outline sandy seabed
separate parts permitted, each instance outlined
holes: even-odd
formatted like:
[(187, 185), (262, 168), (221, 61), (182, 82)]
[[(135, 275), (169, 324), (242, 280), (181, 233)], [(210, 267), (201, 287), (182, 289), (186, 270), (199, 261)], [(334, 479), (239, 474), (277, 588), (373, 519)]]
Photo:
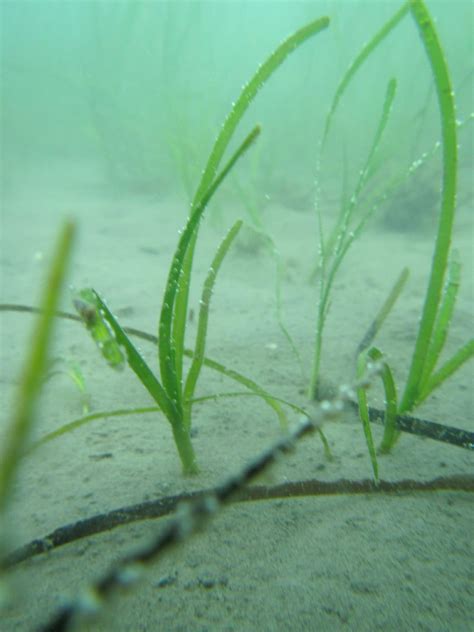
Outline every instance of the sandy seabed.
[[(151, 566), (138, 584), (115, 598), (80, 629), (126, 631), (253, 631), (374, 630), (467, 631), (472, 628), (474, 500), (469, 492), (441, 492), (295, 498), (233, 505), (218, 515), (209, 528)], [(257, 397), (214, 400), (194, 407), (193, 440), (201, 471), (195, 478), (183, 478), (168, 422), (154, 414), (102, 419), (45, 445), (24, 460), (9, 513), (12, 548), (65, 524), (120, 507), (217, 484), (278, 438), (280, 430), (273, 412)], [(81, 175), (76, 182), (62, 188), (42, 186), (38, 177), (3, 198), (1, 263), (2, 301), (36, 305), (61, 219), (68, 214), (78, 219), (79, 234), (69, 278), (74, 287), (94, 286), (123, 323), (154, 333), (170, 258), (186, 216), (185, 203), (173, 196), (161, 198), (130, 193), (113, 195)], [(326, 381), (335, 385), (352, 379), (355, 349), (403, 265), (411, 269), (409, 283), (377, 340), (400, 382), (406, 377), (433, 249), (433, 235), (394, 234), (374, 225), (355, 244), (336, 279), (325, 339), (322, 372)], [(277, 323), (275, 304), (275, 262), (265, 249), (253, 250), (245, 237), (233, 247), (219, 274), (212, 302), (206, 355), (254, 379), (273, 394), (303, 405), (307, 380)], [(7, 577), (14, 599), (0, 620), (0, 631), (28, 631), (47, 621), (52, 612), (129, 551), (149, 541), (167, 518), (138, 522), (63, 547), (20, 564)], [(301, 354), (304, 374), (309, 372), (318, 291), (307, 282), (318, 246), (314, 215), (270, 200), (263, 218), (279, 249), (285, 269), (282, 291), (282, 317)], [(350, 410), (341, 420), (324, 428), (335, 459), (327, 461), (318, 437), (309, 438), (258, 482), (267, 484), (312, 478), (324, 480), (371, 478), (371, 469), (360, 423)], [(153, 404), (130, 370), (115, 372), (107, 368), (80, 324), (58, 321), (52, 355), (81, 366), (95, 412)], [(418, 479), (472, 472), (472, 452), (405, 434), (391, 455), (379, 459), (382, 479)], [(1, 313), (1, 434), (5, 433), (34, 316), (14, 313)], [(425, 419), (472, 430), (473, 364), (465, 366), (416, 412)], [(453, 239), (463, 261), (463, 279), (446, 353), (453, 352), (472, 334), (473, 266), (471, 208), (460, 207)], [(202, 226), (195, 262), (191, 304), (196, 312), (203, 280), (219, 240), (241, 212), (238, 204), (220, 198)], [(82, 415), (81, 395), (66, 376), (56, 376), (44, 385), (34, 438)], [(198, 385), (198, 395), (241, 389), (219, 374), (204, 370)], [(154, 345), (139, 341), (140, 349), (153, 368), (158, 365)], [(381, 406), (383, 399), (378, 385), (371, 390), (371, 404)], [(196, 329), (196, 318), (189, 325), (189, 345)], [(65, 292), (63, 307), (71, 311), (69, 294)], [(373, 426), (379, 441), (381, 428)]]

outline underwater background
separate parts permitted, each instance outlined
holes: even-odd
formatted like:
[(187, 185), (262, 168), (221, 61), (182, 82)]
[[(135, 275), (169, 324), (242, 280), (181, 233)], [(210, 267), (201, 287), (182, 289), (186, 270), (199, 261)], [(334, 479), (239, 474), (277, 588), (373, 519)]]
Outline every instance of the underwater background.
[[(306, 2), (238, 1), (15, 1), (0, 2), (1, 79), (0, 302), (37, 306), (60, 225), (68, 217), (76, 222), (78, 234), (66, 283), (74, 288), (95, 287), (122, 323), (156, 335), (168, 268), (213, 144), (243, 86), (275, 47), (296, 29), (321, 16), (330, 16), (330, 26), (293, 52), (263, 87), (242, 118), (230, 154), (258, 122), (261, 136), (231, 172), (206, 209), (196, 247), (188, 315), (187, 345), (196, 337), (201, 288), (218, 245), (235, 219), (245, 221), (220, 270), (210, 305), (206, 355), (251, 378), (275, 396), (305, 407), (311, 368), (319, 292), (317, 275), (322, 233), (328, 238), (341, 204), (357, 186), (385, 103), (388, 80), (396, 78), (397, 88), (371, 178), (359, 201), (376, 199), (376, 208), (336, 273), (324, 334), (321, 377), (327, 396), (354, 379), (356, 348), (403, 267), (411, 269), (408, 283), (377, 338), (399, 382), (406, 378), (433, 253), (442, 188), (439, 114), (432, 75), (413, 20), (406, 16), (368, 58), (339, 103), (322, 156), (321, 141), (328, 113), (341, 78), (362, 47), (403, 4), (394, 0)], [(472, 607), (473, 508), (471, 491), (407, 492), (391, 495), (339, 495), (236, 504), (222, 512), (207, 530), (149, 568), (139, 583), (100, 609), (99, 616), (78, 628), (90, 630), (226, 630), (470, 630)], [(277, 418), (260, 397), (218, 398), (194, 405), (192, 436), (200, 470), (196, 477), (183, 476), (168, 422), (157, 413), (101, 418), (41, 446), (22, 460), (5, 520), (10, 550), (66, 524), (138, 502), (212, 487), (243, 466), (282, 435)], [(1, 585), (11, 595), (0, 619), (0, 631), (37, 629), (62, 604), (127, 552), (148, 541), (160, 528), (161, 520), (146, 520), (83, 539), (10, 569)], [(447, 58), (456, 100), (459, 142), (457, 207), (452, 241), (463, 269), (445, 352), (447, 358), (472, 335), (474, 294), (473, 217), (473, 3), (465, 0), (427, 2)], [(110, 371), (83, 326), (58, 320), (50, 353), (54, 362), (43, 385), (32, 435), (33, 441), (88, 413), (150, 406), (153, 402), (129, 369)], [(316, 436), (306, 441), (257, 482), (268, 485), (314, 478), (327, 481), (371, 479), (372, 469), (361, 424), (352, 409), (338, 421), (324, 426), (332, 461)], [(472, 472), (472, 452), (405, 433), (390, 454), (378, 458), (382, 480), (427, 480)], [(34, 316), (3, 310), (0, 316), (0, 446), (5, 442)], [(473, 432), (473, 362), (466, 363), (416, 411), (425, 419)], [(196, 394), (202, 397), (236, 389), (223, 374), (204, 369)], [(153, 369), (157, 368), (156, 347), (140, 340), (138, 348)], [(384, 392), (377, 383), (370, 391), (371, 403), (383, 408)], [(389, 195), (377, 195), (401, 174), (408, 174)], [(65, 287), (60, 308), (72, 313), (71, 292)], [(376, 442), (384, 430), (373, 425)]]

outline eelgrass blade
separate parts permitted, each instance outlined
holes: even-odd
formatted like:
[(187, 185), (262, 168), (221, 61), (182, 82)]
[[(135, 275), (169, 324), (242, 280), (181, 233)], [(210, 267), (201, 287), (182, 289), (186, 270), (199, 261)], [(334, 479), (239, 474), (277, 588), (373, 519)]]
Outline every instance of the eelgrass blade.
[(243, 222), (239, 220), (231, 228), (220, 245), (212, 262), (204, 284), (200, 304), (195, 346), (192, 363), (187, 376), (183, 395), (185, 415), (185, 423), (189, 429), (191, 422), (191, 417), (190, 413), (192, 405), (190, 401), (193, 397), (197, 381), (203, 364), (206, 341), (210, 303), (214, 286), (219, 269), (232, 243), (240, 230)]
[(268, 237), (272, 245), (272, 255), (275, 261), (276, 272), (275, 287), (275, 302), (277, 322), (293, 353), (298, 363), (303, 382), (305, 382), (307, 378), (305, 372), (302, 358), (295, 342), (283, 320), (282, 311), (281, 289), (284, 272), (284, 267), (281, 256), (272, 239)]
[(114, 334), (106, 320), (103, 316), (97, 303), (96, 295), (93, 289), (89, 288), (85, 288), (73, 294), (73, 303), (82, 320), (103, 356), (111, 367), (117, 369), (123, 369), (125, 362), (125, 358), (121, 346), (118, 344)]
[[(163, 411), (171, 424), (177, 421), (177, 413), (163, 388), (135, 346), (120, 325), (115, 317), (109, 309), (106, 304), (96, 291), (92, 289), (82, 290), (83, 297), (86, 292), (89, 299), (89, 310), (95, 309), (96, 313), (94, 317), (88, 317), (96, 323), (101, 321), (104, 326), (110, 329), (109, 334), (109, 344), (113, 343), (118, 348), (114, 353), (115, 356), (122, 355), (122, 348), (127, 356), (127, 363), (143, 385), (158, 405)], [(92, 337), (96, 340), (92, 330)]]
[(411, 13), (416, 24), (432, 70), (440, 112), (442, 136), (443, 166), (443, 180), (441, 208), (429, 282), (427, 290), (413, 355), (405, 389), (400, 406), (400, 413), (406, 412), (412, 409), (420, 395), (420, 383), (423, 377), (425, 365), (441, 297), (443, 282), (448, 261), (456, 199), (457, 161), (457, 137), (455, 108), (451, 80), (446, 60), (434, 24), (423, 0), (410, 0)]
[(57, 438), (99, 419), (109, 418), (139, 414), (154, 413), (162, 411), (160, 407), (155, 406), (151, 407), (143, 407), (127, 409), (121, 409), (108, 411), (104, 411), (88, 414), (65, 424), (53, 431), (45, 435), (33, 443), (25, 450), (24, 454), (27, 455), (47, 443)]
[(388, 82), (382, 111), (364, 167), (361, 171), (354, 193), (341, 213), (335, 228), (328, 241), (324, 242), (323, 236), (321, 212), (318, 212), (318, 217), (320, 233), (320, 289), (313, 355), (312, 370), (308, 393), (310, 399), (318, 399), (320, 366), (322, 354), (323, 334), (326, 319), (329, 308), (330, 295), (335, 276), (350, 246), (361, 231), (370, 216), (365, 215), (354, 230), (350, 230), (350, 224), (361, 191), (370, 173), (371, 166), (379, 146), (388, 121), (396, 90), (396, 81), (392, 79)]
[[(101, 411), (89, 414), (62, 425), (55, 430), (45, 435), (30, 445), (24, 450), (23, 454), (27, 455), (49, 442), (71, 432), (98, 420), (125, 416), (146, 414), (162, 412), (160, 406), (153, 406)], [(225, 392), (202, 396), (192, 399), (192, 404), (216, 400), (221, 398), (238, 397), (262, 397), (263, 388), (259, 392), (254, 391), (248, 392)], [(307, 411), (289, 401), (272, 395), (265, 391), (265, 395), (274, 402), (287, 406), (301, 415), (305, 415)], [(209, 360), (205, 359), (203, 363), (209, 365)]]
[[(288, 421), (286, 416), (277, 399), (275, 398), (264, 389), (260, 387), (257, 383), (238, 372), (232, 369), (226, 367), (220, 363), (212, 359), (206, 357), (203, 361), (203, 364), (208, 367), (245, 386), (245, 387), (261, 397), (274, 411), (277, 415), (281, 426), (285, 430), (288, 426)], [(192, 358), (192, 352), (189, 350), (185, 350), (185, 355)]]
[(328, 17), (323, 17), (311, 22), (298, 30), (281, 43), (258, 69), (250, 81), (244, 86), (240, 95), (233, 105), (223, 125), (220, 133), (213, 147), (194, 198), (193, 208), (199, 206), (201, 200), (211, 185), (220, 163), (238, 124), (253, 100), (266, 82), (291, 53), (304, 43), (308, 39), (328, 27), (330, 21)]
[(178, 408), (176, 401), (171, 398), (157, 379), (115, 318), (99, 295), (93, 291), (97, 307), (101, 315), (107, 322), (114, 334), (118, 345), (124, 347), (130, 367), (159, 406), (171, 425), (173, 436), (181, 461), (184, 474), (194, 474), (198, 472), (197, 463), (189, 432), (184, 423), (182, 409)]
[(380, 330), (383, 324), (398, 298), (405, 285), (409, 275), (409, 270), (406, 266), (400, 274), (385, 301), (367, 330), (357, 348), (356, 354), (357, 356), (363, 351), (367, 349), (371, 346), (374, 339)]
[[(342, 251), (353, 215), (358, 203), (361, 192), (369, 179), (372, 172), (375, 158), (388, 122), (393, 103), (396, 94), (397, 82), (393, 77), (387, 84), (386, 92), (381, 114), (372, 142), (365, 164), (361, 171), (353, 194), (347, 204), (336, 227), (336, 231), (334, 240), (335, 244), (335, 258)], [(326, 247), (326, 251), (332, 252), (333, 246)], [(352, 242), (353, 235), (347, 235)]]
[(421, 404), (431, 393), (431, 392), (437, 388), (466, 362), (474, 357), (474, 338), (471, 339), (456, 352), (452, 358), (445, 363), (442, 367), (431, 376), (420, 393), (415, 403), (417, 405)]
[(62, 229), (46, 283), (41, 302), (41, 314), (36, 324), (29, 350), (29, 356), (22, 374), (13, 417), (3, 448), (0, 463), (0, 513), (4, 510), (20, 460), (28, 440), (33, 422), (37, 397), (43, 378), (43, 374), (47, 364), (48, 347), (52, 336), (53, 322), (66, 272), (75, 232), (74, 224), (67, 222)]
[(420, 385), (420, 391), (422, 392), (435, 369), (439, 357), (444, 347), (451, 322), (457, 295), (460, 283), (461, 265), (457, 251), (454, 251), (448, 267), (447, 278), (442, 301), (438, 312), (433, 331), (432, 337), (425, 362), (424, 371)]
[[(291, 35), (278, 46), (258, 69), (251, 79), (243, 88), (240, 95), (233, 105), (231, 110), (226, 118), (210, 154), (191, 206), (191, 216), (198, 212), (203, 198), (211, 186), (223, 157), (238, 125), (251, 103), (263, 86), (289, 55), (311, 37), (328, 27), (329, 23), (329, 17), (323, 17), (309, 23)], [(197, 232), (192, 238), (181, 267), (183, 273), (178, 281), (180, 286), (175, 305), (173, 305), (174, 333), (177, 349), (176, 353), (178, 361), (177, 375), (179, 380), (180, 372), (179, 361), (182, 356), (184, 341), (190, 282)]]
[(378, 348), (373, 347), (368, 351), (367, 355), (372, 361), (381, 363), (381, 371), (380, 373), (384, 388), (385, 398), (384, 433), (379, 450), (381, 454), (386, 454), (391, 450), (399, 436), (400, 432), (397, 428), (397, 391), (392, 372), (387, 362), (383, 359), (383, 355)]
[(406, 1), (400, 8), (384, 25), (376, 34), (363, 48), (351, 64), (341, 80), (337, 88), (327, 116), (324, 130), (322, 138), (321, 148), (323, 149), (327, 139), (332, 120), (340, 100), (347, 88), (359, 69), (376, 48), (397, 25), (410, 9), (410, 2)]
[[(415, 159), (404, 172), (392, 177), (388, 182), (384, 181), (381, 186), (375, 187), (375, 191), (371, 194), (369, 199), (364, 203), (364, 207), (368, 209), (364, 215), (371, 217), (380, 206), (393, 195), (395, 195), (397, 190), (407, 183), (412, 176), (418, 172), (420, 168), (424, 166), (436, 156), (441, 147), (441, 143), (437, 140), (433, 145), (430, 150), (424, 152)], [(465, 125), (474, 121), (474, 113), (472, 113), (462, 121), (456, 121), (457, 130), (462, 130)]]
[(168, 396), (177, 408), (181, 416), (183, 408), (181, 386), (182, 366), (186, 315), (175, 309), (175, 303), (177, 295), (189, 287), (190, 279), (189, 274), (190, 270), (183, 267), (187, 250), (207, 205), (217, 189), (239, 159), (249, 148), (260, 133), (260, 127), (256, 126), (235, 152), (204, 195), (190, 217), (180, 238), (170, 267), (161, 310), (158, 335), (158, 349), (161, 379), (165, 390)]
[[(366, 388), (361, 387), (356, 390), (359, 409), (359, 414), (362, 424), (365, 438), (371, 462), (375, 482), (378, 482), (379, 477), (378, 470), (378, 464), (375, 446), (371, 430), (368, 405), (367, 400)], [(357, 366), (357, 376), (359, 380), (367, 373), (367, 353), (361, 353), (358, 359)]]

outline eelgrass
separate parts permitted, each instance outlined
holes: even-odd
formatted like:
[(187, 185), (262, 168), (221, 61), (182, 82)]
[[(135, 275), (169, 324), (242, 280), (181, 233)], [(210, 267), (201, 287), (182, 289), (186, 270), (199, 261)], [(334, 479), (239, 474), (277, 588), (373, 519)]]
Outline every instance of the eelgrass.
[[(56, 247), (48, 276), (41, 300), (41, 314), (35, 326), (24, 368), (21, 377), (14, 410), (7, 432), (5, 442), (0, 452), (0, 559), (4, 554), (4, 548), (7, 543), (7, 530), (5, 511), (10, 498), (19, 466), (29, 440), (35, 419), (35, 411), (38, 397), (48, 364), (48, 351), (52, 336), (53, 325), (61, 291), (64, 281), (74, 236), (74, 225), (69, 222), (64, 225)], [(0, 607), (5, 597), (5, 591), (0, 576)]]
[[(451, 80), (446, 60), (433, 22), (422, 0), (412, 0), (410, 7), (431, 67), (440, 111), (442, 138), (443, 168), (442, 202), (430, 276), (413, 356), (400, 406), (399, 412), (410, 411), (428, 396), (434, 387), (431, 378), (446, 336), (439, 340), (441, 330), (449, 321), (455, 301), (451, 299), (452, 291), (446, 291), (446, 302), (443, 308), (442, 290), (449, 259), (452, 232), (456, 203), (457, 159), (457, 135), (454, 96)], [(474, 354), (474, 338), (461, 348), (456, 355), (458, 359), (449, 361), (451, 373), (459, 367), (463, 362)], [(444, 311), (443, 318), (437, 322), (437, 318)], [(445, 368), (439, 370), (446, 373)]]
[[(366, 359), (377, 364), (367, 370), (373, 376), (381, 371), (387, 399), (387, 417), (393, 421), (399, 412), (414, 408), (474, 353), (474, 341), (469, 342), (437, 371), (436, 366), (448, 332), (455, 301), (460, 272), (458, 263), (454, 258), (449, 265), (449, 250), (455, 199), (456, 145), (453, 101), (450, 96), (441, 103), (445, 95), (450, 95), (449, 76), (431, 19), (423, 3), (419, 0), (404, 4), (404, 11), (409, 7), (419, 27), (434, 72), (440, 105), (443, 130), (444, 179), (442, 210), (431, 275), (411, 366), (402, 402), (399, 407), (393, 377), (380, 351), (373, 347), (365, 351), (359, 360), (360, 374), (367, 372)], [(183, 356), (188, 355), (184, 347), (185, 318), (180, 320), (177, 300), (188, 289), (192, 259), (192, 251), (202, 212), (213, 193), (239, 156), (253, 140), (252, 134), (238, 151), (237, 156), (210, 184), (198, 201), (178, 245), (172, 264), (165, 293), (169, 303), (163, 302), (159, 331), (159, 354), (162, 385), (150, 375), (120, 326), (98, 294), (89, 290), (78, 295), (79, 310), (109, 363), (115, 367), (124, 363), (123, 350), (129, 363), (142, 377), (142, 381), (161, 403), (159, 407), (172, 417), (179, 411), (182, 415), (178, 419), (185, 431), (191, 422), (186, 417), (185, 409), (191, 402), (200, 369), (206, 362), (204, 351), (207, 326), (207, 312), (200, 315), (198, 341), (192, 356), (194, 369), (189, 374), (184, 389), (181, 385)], [(99, 607), (102, 600), (115, 588), (131, 582), (138, 576), (142, 566), (151, 561), (168, 546), (181, 543), (184, 535), (202, 527), (218, 506), (234, 496), (251, 479), (284, 452), (292, 450), (296, 439), (317, 429), (323, 420), (341, 414), (343, 400), (349, 398), (352, 389), (343, 389), (331, 408), (321, 405), (317, 421), (308, 419), (295, 428), (293, 432), (213, 493), (183, 509), (178, 517), (149, 547), (127, 556), (101, 580), (90, 586), (87, 605)], [(39, 323), (37, 340), (31, 362), (33, 379), (25, 379), (26, 406), (19, 406), (18, 411), (26, 410), (26, 418), (30, 418), (32, 403), (38, 388), (38, 375), (44, 365), (44, 354), (57, 297), (57, 289), (44, 302), (45, 317)], [(73, 604), (66, 604), (47, 629), (64, 629), (77, 613), (84, 610), (86, 600)], [(14, 423), (17, 446), (13, 445), (14, 471), (25, 442), (28, 424)], [(239, 228), (235, 225), (217, 253), (213, 264), (218, 268)], [(204, 305), (208, 304), (217, 269), (209, 274), (204, 286)], [(358, 385), (361, 414), (364, 420), (365, 392), (370, 381), (363, 379)], [(335, 253), (340, 256), (345, 254), (353, 238), (350, 234)], [(378, 327), (393, 303), (389, 300), (378, 314)], [(387, 434), (391, 423), (386, 422), (386, 442), (388, 450), (396, 438)], [(444, 298), (441, 292), (446, 269), (450, 265)], [(67, 241), (58, 260), (65, 260), (68, 250)], [(342, 226), (346, 227), (350, 206), (344, 211)], [(187, 262), (189, 272), (186, 283), (181, 283)], [(369, 448), (372, 459), (377, 464), (373, 444)], [(56, 280), (64, 274), (61, 265), (57, 268)], [(191, 464), (195, 464), (191, 447)]]
[[(81, 290), (75, 300), (75, 304), (87, 327), (100, 348), (102, 353), (111, 366), (116, 367), (123, 365), (125, 357), (130, 367), (155, 401), (171, 425), (174, 438), (185, 474), (197, 473), (197, 464), (190, 433), (190, 414), (191, 400), (203, 361), (209, 304), (216, 275), (225, 255), (228, 250), (240, 227), (240, 222), (236, 223), (222, 243), (211, 266), (211, 271), (205, 283), (201, 305), (196, 347), (190, 372), (183, 390), (180, 371), (179, 380), (176, 368), (183, 358), (177, 356), (176, 343), (173, 328), (173, 306), (177, 294), (179, 279), (182, 274), (184, 257), (193, 234), (209, 201), (225, 177), (239, 158), (249, 147), (259, 133), (260, 128), (256, 127), (234, 154), (200, 202), (181, 235), (170, 269), (162, 306), (159, 329), (159, 347), (158, 351), (161, 381), (157, 379), (101, 297), (92, 289)], [(184, 349), (180, 346), (181, 354)]]
[[(332, 288), (337, 273), (348, 251), (356, 238), (361, 234), (374, 209), (364, 212), (361, 217), (354, 217), (362, 190), (371, 176), (374, 162), (386, 127), (396, 91), (396, 79), (391, 79), (387, 86), (385, 98), (381, 114), (364, 167), (360, 171), (355, 189), (349, 200), (344, 201), (334, 229), (330, 237), (326, 241), (324, 237), (321, 214), (318, 208), (320, 260), (319, 264), (320, 278), (320, 287), (311, 376), (308, 395), (310, 399), (317, 399), (319, 395), (320, 370), (323, 342), (323, 334), (328, 313)], [(334, 111), (331, 109), (328, 120)]]
[[(450, 248), (456, 201), (457, 157), (457, 131), (454, 98), (448, 67), (434, 24), (423, 0), (412, 0), (409, 4), (412, 16), (418, 29), (432, 71), (440, 113), (442, 137), (443, 173), (442, 200), (431, 270), (415, 345), (404, 391), (399, 404), (397, 403), (396, 390), (391, 370), (385, 361), (383, 378), (386, 398), (385, 431), (380, 451), (388, 452), (394, 445), (398, 435), (394, 430), (396, 416), (411, 411), (419, 405), (466, 361), (474, 356), (474, 339), (469, 340), (448, 360), (438, 369), (436, 368), (447, 337), (460, 279), (460, 265), (455, 254), (450, 260)], [(381, 352), (373, 347), (368, 353), (369, 358), (381, 358)], [(369, 444), (375, 476), (377, 471), (376, 460)], [(361, 412), (363, 419), (366, 415), (362, 401)], [(448, 269), (446, 284), (445, 278)]]
[(63, 284), (74, 235), (74, 224), (66, 223), (62, 230), (54, 255), (41, 302), (41, 314), (36, 324), (22, 376), (20, 380), (20, 384), (13, 416), (1, 454), (0, 467), (0, 512), (4, 511), (12, 486), (19, 462), (29, 439), (33, 422), (37, 398), (47, 366), (48, 348), (52, 335), (53, 323), (59, 300), (61, 289)]
[[(219, 172), (220, 165), (238, 124), (252, 101), (264, 84), (290, 54), (310, 37), (328, 26), (329, 18), (321, 18), (305, 26), (286, 39), (268, 58), (245, 86), (226, 119), (215, 142), (193, 200), (188, 221), (182, 233), (170, 266), (162, 303), (158, 329), (158, 356), (160, 371), (160, 379), (156, 378), (99, 295), (93, 290), (84, 290), (76, 304), (93, 336), (96, 326), (110, 332), (110, 339), (98, 341), (102, 351), (107, 353), (108, 345), (112, 354), (117, 354), (117, 364), (120, 364), (121, 347), (124, 349), (128, 363), (160, 408), (171, 425), (184, 473), (193, 474), (199, 470), (191, 440), (191, 411), (196, 384), (203, 364), (207, 329), (209, 302), (218, 269), (240, 227), (240, 222), (233, 227), (217, 252), (204, 286), (195, 345), (191, 367), (185, 380), (183, 373), (183, 363), (185, 355), (185, 337), (194, 250), (203, 213), (215, 192), (243, 153), (249, 148), (261, 131), (258, 126), (251, 132), (224, 167)], [(278, 412), (281, 421), (284, 417), (278, 402), (258, 387), (251, 389), (262, 397)]]
[[(460, 278), (460, 265), (455, 258), (449, 262), (449, 255), (456, 199), (457, 153), (457, 126), (452, 87), (448, 69), (434, 25), (423, 0), (407, 0), (362, 49), (340, 81), (328, 113), (321, 143), (321, 153), (325, 147), (333, 118), (341, 98), (363, 64), (406, 15), (410, 12), (417, 27), (431, 67), (441, 116), (443, 167), (442, 201), (431, 271), (417, 337), (404, 391), (399, 403), (392, 372), (376, 347), (367, 348), (366, 340), (361, 346), (358, 366), (359, 373), (367, 361), (376, 359), (383, 363), (382, 377), (385, 391), (386, 407), (385, 432), (380, 450), (385, 453), (392, 448), (399, 434), (395, 429), (397, 415), (411, 411), (419, 405), (465, 362), (474, 355), (474, 338), (464, 345), (437, 370), (436, 367), (447, 337)], [(320, 241), (320, 297), (317, 318), (312, 373), (308, 395), (313, 398), (318, 396), (323, 334), (334, 278), (349, 248), (385, 196), (392, 192), (437, 150), (438, 144), (419, 161), (414, 162), (406, 174), (389, 182), (383, 195), (377, 194), (378, 203), (364, 204), (365, 210), (358, 208), (360, 194), (377, 168), (377, 151), (388, 120), (396, 88), (395, 80), (390, 80), (382, 113), (366, 163), (360, 173), (354, 192), (349, 199), (344, 195), (339, 216), (329, 237), (324, 239), (321, 218), (319, 213)], [(359, 395), (360, 411), (375, 477), (378, 469), (370, 427), (365, 392)], [(368, 339), (373, 338), (402, 289), (395, 287), (373, 323), (375, 330), (368, 332)], [(443, 296), (443, 285), (448, 265), (449, 272)], [(405, 283), (401, 276), (400, 284)]]

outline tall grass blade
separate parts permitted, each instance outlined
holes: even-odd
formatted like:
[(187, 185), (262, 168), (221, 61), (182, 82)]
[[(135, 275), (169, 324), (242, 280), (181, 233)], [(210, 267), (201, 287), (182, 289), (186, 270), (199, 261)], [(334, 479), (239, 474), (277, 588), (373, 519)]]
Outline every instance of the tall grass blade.
[[(342, 213), (335, 231), (336, 257), (344, 250), (345, 241), (353, 215), (358, 203), (361, 192), (369, 179), (373, 169), (374, 161), (382, 139), (383, 134), (386, 128), (396, 92), (397, 84), (396, 80), (392, 78), (387, 85), (385, 97), (381, 114), (364, 167), (360, 172), (359, 177), (354, 192)], [(332, 252), (332, 246), (325, 248)], [(349, 235), (351, 241), (353, 236)]]
[(236, 151), (209, 188), (190, 217), (180, 238), (170, 267), (161, 310), (158, 334), (158, 351), (161, 377), (164, 388), (182, 415), (181, 379), (186, 319), (187, 314), (175, 309), (175, 303), (178, 293), (189, 287), (190, 279), (190, 268), (184, 268), (184, 262), (186, 253), (206, 207), (215, 192), (238, 160), (249, 148), (260, 133), (260, 127), (256, 126)]
[(393, 375), (388, 363), (383, 360), (383, 356), (379, 349), (372, 347), (368, 353), (368, 357), (374, 361), (378, 361), (382, 363), (381, 376), (385, 394), (384, 432), (381, 444), (379, 450), (381, 454), (386, 454), (391, 450), (399, 436), (400, 432), (397, 428), (397, 408), (398, 404), (397, 391)]
[(18, 465), (30, 435), (31, 428), (34, 420), (34, 415), (37, 398), (47, 365), (47, 358), (48, 348), (52, 335), (54, 317), (57, 308), (75, 233), (75, 228), (71, 222), (67, 222), (62, 229), (56, 248), (41, 302), (41, 314), (36, 324), (29, 350), (29, 355), (20, 382), (14, 414), (1, 455), (0, 466), (0, 513), (4, 510), (9, 496)]
[(328, 27), (330, 21), (328, 17), (323, 17), (309, 23), (288, 37), (285, 41), (281, 43), (259, 68), (252, 78), (244, 87), (239, 97), (233, 106), (225, 121), (212, 150), (194, 198), (193, 208), (196, 208), (211, 185), (220, 163), (238, 124), (253, 100), (266, 82), (291, 53), (304, 43), (308, 39)]
[(369, 348), (400, 295), (405, 285), (409, 275), (409, 270), (406, 266), (400, 274), (386, 299), (362, 339), (357, 348), (356, 354), (357, 356), (363, 351)]
[(474, 357), (474, 338), (472, 338), (464, 345), (437, 371), (432, 375), (420, 393), (416, 401), (416, 405), (420, 404), (437, 388), (466, 362)]
[(410, 9), (410, 2), (406, 1), (392, 17), (361, 50), (344, 75), (337, 88), (327, 116), (321, 144), (321, 151), (324, 147), (328, 136), (331, 123), (340, 100), (347, 88), (359, 69), (376, 48), (397, 25)]
[(370, 168), (381, 142), (383, 133), (386, 128), (396, 91), (396, 81), (392, 79), (388, 82), (382, 111), (365, 164), (361, 171), (353, 194), (345, 207), (342, 211), (336, 227), (328, 241), (324, 242), (322, 235), (322, 221), (321, 214), (317, 213), (320, 227), (320, 251), (321, 255), (320, 268), (320, 293), (314, 347), (312, 369), (308, 395), (310, 399), (318, 399), (320, 367), (321, 362), (324, 328), (329, 306), (330, 295), (335, 276), (350, 246), (361, 231), (367, 220), (368, 216), (362, 218), (355, 230), (350, 230), (350, 226), (359, 195), (370, 173)]
[[(215, 142), (194, 197), (191, 209), (191, 215), (197, 212), (203, 198), (210, 187), (226, 150), (240, 121), (251, 103), (263, 86), (289, 55), (311, 37), (328, 27), (329, 23), (329, 17), (322, 17), (306, 25), (291, 35), (277, 47), (243, 88), (239, 97), (232, 107)], [(182, 269), (183, 273), (179, 281), (180, 287), (174, 309), (175, 325), (175, 340), (184, 346), (184, 331), (188, 307), (189, 285), (193, 260), (196, 235), (193, 237), (183, 263)]]
[[(251, 391), (260, 396), (274, 411), (277, 415), (281, 426), (285, 430), (288, 426), (288, 421), (286, 416), (277, 399), (262, 388), (255, 382), (249, 378), (234, 370), (226, 367), (220, 363), (212, 359), (205, 357), (203, 363), (204, 365), (212, 369), (241, 384)], [(189, 350), (185, 350), (185, 354), (192, 358), (192, 352)]]
[(116, 344), (125, 350), (128, 363), (130, 367), (145, 388), (164, 413), (171, 425), (180, 423), (180, 418), (177, 409), (162, 386), (141, 355), (98, 293), (94, 290), (90, 290), (94, 298), (94, 302), (98, 312), (110, 328), (113, 333)]
[[(362, 387), (356, 389), (359, 409), (359, 413), (362, 423), (366, 442), (374, 476), (374, 480), (377, 482), (379, 478), (378, 464), (375, 446), (371, 430), (368, 406), (367, 399), (366, 388)], [(363, 377), (367, 372), (367, 353), (362, 353), (359, 357), (357, 363), (357, 376), (360, 381)]]
[(206, 279), (204, 284), (201, 298), (195, 347), (192, 362), (186, 380), (184, 391), (184, 397), (185, 423), (189, 428), (191, 420), (191, 407), (192, 405), (190, 401), (193, 397), (196, 385), (204, 360), (209, 311), (210, 302), (217, 274), (224, 259), (233, 241), (236, 237), (242, 225), (242, 221), (238, 220), (232, 227), (220, 245), (212, 262)]
[(424, 371), (420, 385), (420, 391), (423, 391), (435, 368), (439, 357), (444, 347), (450, 326), (460, 283), (461, 266), (457, 251), (454, 251), (448, 267), (447, 275), (447, 279), (442, 300), (434, 326), (433, 333), (425, 363)]
[(411, 13), (417, 27), (431, 67), (440, 111), (442, 136), (443, 170), (442, 202), (430, 276), (414, 351), (405, 389), (400, 406), (400, 413), (407, 412), (413, 408), (420, 394), (420, 384), (424, 374), (428, 352), (440, 302), (443, 283), (448, 260), (456, 200), (457, 160), (457, 137), (455, 108), (451, 81), (447, 64), (434, 24), (423, 0), (410, 0)]
[(152, 407), (143, 407), (128, 409), (122, 409), (107, 411), (103, 411), (89, 414), (62, 425), (58, 428), (45, 435), (30, 445), (25, 451), (26, 456), (43, 445), (57, 438), (99, 419), (111, 418), (139, 414), (156, 413), (161, 411), (160, 407), (154, 406)]

